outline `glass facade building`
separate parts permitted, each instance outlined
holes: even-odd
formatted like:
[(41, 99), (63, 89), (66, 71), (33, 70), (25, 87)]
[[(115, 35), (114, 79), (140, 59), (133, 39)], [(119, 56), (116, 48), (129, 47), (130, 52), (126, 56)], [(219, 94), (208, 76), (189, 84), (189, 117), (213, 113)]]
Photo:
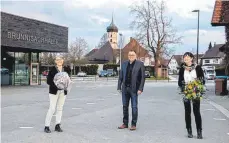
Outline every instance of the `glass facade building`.
[(66, 27), (56, 25), (36, 20), (26, 18), (6, 13), (1, 12), (1, 85), (37, 85), (41, 84), (41, 73), (40, 56), (42, 52), (68, 52), (68, 28)]

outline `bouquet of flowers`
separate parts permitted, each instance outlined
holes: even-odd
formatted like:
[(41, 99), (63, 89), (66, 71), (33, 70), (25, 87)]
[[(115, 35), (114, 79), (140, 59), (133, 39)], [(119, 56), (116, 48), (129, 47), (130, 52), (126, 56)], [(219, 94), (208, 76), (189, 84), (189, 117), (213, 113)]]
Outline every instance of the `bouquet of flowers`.
[(189, 83), (185, 85), (184, 90), (184, 92), (186, 99), (200, 99), (198, 100), (202, 99), (202, 96), (205, 91), (204, 90), (204, 86), (200, 80), (194, 80), (196, 81), (189, 82)]
[(66, 72), (61, 72), (57, 73), (54, 77), (54, 82), (58, 89), (63, 90), (65, 90), (70, 91), (72, 83), (72, 82), (69, 76)]

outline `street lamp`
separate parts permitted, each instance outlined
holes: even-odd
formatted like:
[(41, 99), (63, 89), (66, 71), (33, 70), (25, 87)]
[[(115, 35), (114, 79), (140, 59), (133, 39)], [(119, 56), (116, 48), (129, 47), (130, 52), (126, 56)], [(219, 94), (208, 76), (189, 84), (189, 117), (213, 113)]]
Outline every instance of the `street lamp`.
[(120, 35), (120, 41), (119, 45), (120, 43), (119, 47), (120, 51), (119, 49), (120, 53), (119, 52), (120, 56), (119, 54), (120, 66), (120, 71), (121, 69), (121, 49), (123, 40), (122, 37), (123, 36), (121, 32), (119, 35)]
[(198, 14), (198, 22), (197, 35), (197, 65), (198, 63), (198, 58), (199, 44), (199, 17), (200, 13), (199, 15), (200, 11), (198, 10), (194, 10), (191, 12), (197, 12)]

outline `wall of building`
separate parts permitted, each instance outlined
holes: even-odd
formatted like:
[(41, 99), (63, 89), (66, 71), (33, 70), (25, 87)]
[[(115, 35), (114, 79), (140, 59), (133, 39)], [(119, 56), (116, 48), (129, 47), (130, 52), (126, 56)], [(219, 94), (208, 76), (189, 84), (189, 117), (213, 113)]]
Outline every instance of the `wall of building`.
[(175, 58), (173, 56), (168, 65), (169, 69), (171, 72), (176, 71), (177, 71), (178, 64)]
[(223, 60), (223, 58), (213, 58), (211, 59), (202, 59), (202, 65), (209, 64), (221, 64)]
[(39, 21), (18, 16), (2, 12), (1, 13), (1, 45), (2, 47), (21, 48), (35, 50), (45, 51), (62, 52), (67, 52), (68, 50), (68, 28), (66, 27), (60, 26)]
[(108, 32), (108, 42), (109, 40), (112, 44), (113, 43), (117, 44), (117, 32)]

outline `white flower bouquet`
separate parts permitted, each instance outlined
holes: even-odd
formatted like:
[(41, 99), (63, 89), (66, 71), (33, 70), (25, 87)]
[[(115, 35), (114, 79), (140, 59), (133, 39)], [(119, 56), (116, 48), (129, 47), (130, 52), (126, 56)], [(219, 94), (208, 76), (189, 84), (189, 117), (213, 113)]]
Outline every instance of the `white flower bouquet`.
[(69, 93), (72, 87), (72, 83), (73, 83), (70, 78), (68, 74), (65, 72), (61, 72), (57, 73), (54, 77), (54, 82), (58, 89), (63, 90), (67, 90)]

